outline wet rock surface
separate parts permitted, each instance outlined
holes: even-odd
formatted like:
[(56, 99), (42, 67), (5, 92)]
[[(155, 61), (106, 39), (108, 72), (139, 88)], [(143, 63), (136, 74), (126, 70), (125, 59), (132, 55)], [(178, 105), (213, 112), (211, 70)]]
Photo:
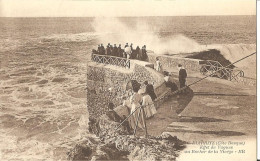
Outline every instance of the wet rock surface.
[(96, 134), (99, 138), (88, 138), (83, 142), (76, 145), (68, 154), (68, 159), (71, 160), (150, 160), (175, 160), (178, 155), (179, 151), (185, 148), (185, 142), (181, 141), (175, 136), (171, 136), (170, 134), (164, 133), (157, 137), (149, 136), (146, 138), (143, 136), (134, 136), (130, 134), (121, 127), (117, 130), (116, 129), (119, 123), (111, 121), (106, 115), (102, 115), (97, 121), (92, 120), (89, 126), (91, 131)]

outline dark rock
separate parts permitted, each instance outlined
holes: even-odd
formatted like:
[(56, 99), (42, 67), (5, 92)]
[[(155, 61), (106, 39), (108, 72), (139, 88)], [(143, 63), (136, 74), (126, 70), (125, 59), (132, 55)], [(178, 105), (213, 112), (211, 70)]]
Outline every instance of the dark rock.
[(184, 148), (184, 143), (175, 136), (173, 136), (167, 133), (163, 133), (162, 136), (145, 138), (136, 136), (135, 137), (125, 134), (124, 127), (116, 129), (120, 123), (115, 122), (111, 120), (105, 114), (95, 119), (90, 119), (89, 124), (89, 131), (99, 136), (99, 140), (90, 141), (88, 138), (88, 143), (84, 143), (81, 147), (79, 146), (75, 147), (69, 154), (71, 160), (80, 159), (85, 160), (89, 159), (98, 160), (176, 160), (176, 156), (178, 156), (178, 151)]
[(74, 149), (69, 152), (68, 153), (68, 159), (73, 161), (76, 160), (91, 160), (91, 157), (92, 159), (94, 149), (91, 148), (91, 147), (80, 144), (81, 145), (77, 144)]
[(127, 157), (127, 155), (131, 154), (127, 151), (119, 151), (116, 147), (115, 143), (111, 144), (107, 144), (101, 147), (100, 149), (107, 154), (106, 157), (107, 155), (106, 159), (109, 160), (128, 160)]

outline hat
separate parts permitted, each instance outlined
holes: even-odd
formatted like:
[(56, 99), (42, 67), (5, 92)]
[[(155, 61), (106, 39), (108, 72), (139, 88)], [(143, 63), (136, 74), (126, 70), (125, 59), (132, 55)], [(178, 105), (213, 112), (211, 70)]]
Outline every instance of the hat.
[(142, 88), (138, 90), (138, 94), (142, 94), (146, 93), (144, 88)]

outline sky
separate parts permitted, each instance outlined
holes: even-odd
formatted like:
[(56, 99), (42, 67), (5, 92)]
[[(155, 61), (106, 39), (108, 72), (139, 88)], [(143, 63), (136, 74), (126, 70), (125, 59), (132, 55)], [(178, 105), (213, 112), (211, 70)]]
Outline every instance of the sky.
[(0, 17), (109, 17), (132, 16), (187, 16), (210, 15), (256, 15), (256, 0), (0, 0)]

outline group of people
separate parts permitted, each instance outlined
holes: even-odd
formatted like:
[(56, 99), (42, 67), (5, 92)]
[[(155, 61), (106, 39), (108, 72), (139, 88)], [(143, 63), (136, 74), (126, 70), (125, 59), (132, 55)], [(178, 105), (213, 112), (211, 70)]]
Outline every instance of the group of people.
[(92, 52), (95, 54), (111, 56), (120, 57), (130, 59), (135, 59), (144, 61), (147, 60), (148, 56), (147, 57), (146, 45), (144, 45), (141, 49), (138, 45), (134, 50), (132, 42), (129, 46), (127, 42), (123, 48), (122, 48), (120, 43), (118, 46), (115, 43), (114, 46), (109, 43), (108, 43), (106, 47), (106, 49), (103, 45), (103, 44), (98, 45), (98, 49), (97, 50), (93, 49)]
[[(154, 102), (157, 97), (154, 91), (154, 89), (153, 85), (148, 83), (148, 81), (146, 81), (143, 83), (143, 87), (142, 85), (138, 83), (135, 83), (131, 86), (133, 87), (131, 93), (130, 98), (124, 100), (123, 104), (126, 108), (127, 107), (129, 114), (132, 113), (134, 114), (128, 119), (128, 121), (129, 126), (132, 130), (134, 130), (137, 123), (139, 128), (144, 129), (145, 127), (144, 120), (153, 117), (157, 112), (157, 111), (154, 105)], [(139, 107), (142, 106), (142, 109)], [(137, 122), (138, 120), (138, 124)]]
[[(180, 89), (182, 89), (186, 86), (186, 82), (187, 74), (186, 69), (183, 68), (181, 64), (178, 65), (179, 75), (179, 79)], [(165, 83), (167, 87), (171, 88), (172, 92), (177, 91), (178, 89), (177, 85), (173, 82), (175, 81), (170, 80), (170, 77), (169, 72), (165, 71), (163, 72), (164, 76)]]
[[(162, 72), (164, 75), (164, 79), (166, 83), (166, 86), (170, 87), (172, 90), (173, 91), (177, 90), (178, 89), (176, 83), (174, 86), (173, 81), (171, 83), (169, 80), (169, 72), (163, 70), (162, 64), (161, 63), (158, 57), (156, 59), (156, 65), (155, 70), (159, 72)], [(180, 88), (182, 88), (186, 86), (186, 82), (187, 74), (186, 69), (180, 64), (178, 64), (177, 69), (178, 67), (179, 80)]]
[[(133, 113), (132, 114), (127, 121), (125, 121), (123, 125), (127, 130), (130, 134), (137, 126), (142, 129), (145, 129), (145, 119), (148, 119), (154, 116), (157, 112), (154, 103), (157, 97), (155, 93), (153, 85), (148, 83), (148, 81), (144, 81), (143, 85), (140, 84), (136, 81), (132, 81), (132, 89), (129, 90), (127, 95), (124, 99), (123, 106), (127, 108), (129, 114)], [(183, 68), (181, 64), (178, 64), (179, 81), (180, 87), (183, 90), (178, 91), (178, 87), (174, 80), (171, 80), (171, 78), (169, 72), (163, 70), (165, 85), (170, 88), (172, 92), (176, 92), (177, 90), (180, 94), (181, 93), (185, 92), (186, 81), (187, 75), (186, 69)], [(113, 108), (109, 107), (112, 112), (114, 120), (118, 120), (118, 122), (122, 122), (126, 117), (124, 114), (124, 117), (120, 119), (120, 117), (116, 117), (117, 113), (112, 111)], [(162, 66), (157, 57), (157, 66), (156, 70), (161, 70), (162, 72)]]

